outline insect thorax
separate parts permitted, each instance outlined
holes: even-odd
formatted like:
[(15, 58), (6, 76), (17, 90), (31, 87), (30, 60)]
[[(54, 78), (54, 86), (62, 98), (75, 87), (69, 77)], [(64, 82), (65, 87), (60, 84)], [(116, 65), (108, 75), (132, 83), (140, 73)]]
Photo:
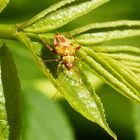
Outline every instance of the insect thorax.
[(70, 46), (62, 46), (64, 47), (60, 46), (56, 46), (55, 49), (56, 53), (60, 56), (75, 56), (75, 48), (73, 46), (69, 45)]
[(74, 61), (74, 56), (63, 56), (62, 59), (64, 63), (73, 63)]

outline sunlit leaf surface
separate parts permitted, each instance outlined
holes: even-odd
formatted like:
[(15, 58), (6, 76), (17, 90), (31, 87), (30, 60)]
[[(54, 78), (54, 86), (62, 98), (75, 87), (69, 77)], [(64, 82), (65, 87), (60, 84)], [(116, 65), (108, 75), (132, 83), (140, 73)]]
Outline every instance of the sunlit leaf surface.
[(7, 5), (9, 1), (10, 0), (0, 0), (0, 14), (2, 11)]

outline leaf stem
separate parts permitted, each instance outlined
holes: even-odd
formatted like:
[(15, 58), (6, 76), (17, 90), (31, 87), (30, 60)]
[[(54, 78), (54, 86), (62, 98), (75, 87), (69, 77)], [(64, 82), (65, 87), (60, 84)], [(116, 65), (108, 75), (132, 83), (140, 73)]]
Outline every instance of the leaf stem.
[(0, 24), (0, 37), (2, 38), (11, 39), (15, 39), (17, 34), (18, 29), (17, 26), (13, 24), (14, 25), (10, 25)]

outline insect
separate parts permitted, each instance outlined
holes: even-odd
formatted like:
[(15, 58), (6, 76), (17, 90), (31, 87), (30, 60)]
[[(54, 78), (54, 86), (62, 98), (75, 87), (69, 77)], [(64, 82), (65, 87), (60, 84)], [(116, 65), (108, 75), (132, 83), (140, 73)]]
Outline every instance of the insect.
[(70, 40), (63, 35), (59, 33), (58, 32), (54, 38), (53, 43), (54, 41), (54, 48), (53, 48), (46, 44), (46, 46), (48, 49), (54, 53), (55, 53), (61, 57), (58, 59), (47, 60), (44, 62), (59, 62), (58, 69), (63, 63), (68, 71), (69, 71), (73, 68), (75, 60), (75, 55), (77, 51), (81, 48), (81, 45), (80, 45), (75, 48), (73, 44), (72, 44)]

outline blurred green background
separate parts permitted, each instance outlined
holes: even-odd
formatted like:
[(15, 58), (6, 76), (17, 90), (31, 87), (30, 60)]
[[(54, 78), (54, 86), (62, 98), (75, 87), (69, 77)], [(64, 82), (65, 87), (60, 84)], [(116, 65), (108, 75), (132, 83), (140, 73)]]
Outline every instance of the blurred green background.
[[(73, 133), (76, 140), (111, 140), (112, 138), (101, 128), (95, 124), (89, 121), (84, 118), (79, 114), (73, 110), (65, 100), (57, 95), (51, 102), (48, 98), (54, 97), (56, 90), (50, 82), (39, 69), (33, 60), (31, 54), (24, 45), (18, 42), (14, 41), (7, 40), (8, 46), (12, 53), (16, 63), (18, 71), (19, 77), (21, 81), (22, 88), (24, 96), (24, 119), (23, 140), (47, 140), (51, 139), (57, 140), (57, 137), (61, 131), (61, 125), (65, 128), (66, 132), (62, 132), (62, 134), (70, 135), (71, 139), (73, 139)], [(118, 93), (95, 77), (93, 82), (94, 82), (96, 87), (96, 91), (101, 98), (104, 106), (106, 115), (107, 121), (112, 129), (117, 135), (119, 140), (135, 140), (136, 136), (134, 128), (134, 124), (132, 112), (132, 102)], [(85, 24), (95, 22), (100, 22), (125, 19), (138, 20), (140, 19), (140, 0), (111, 0), (110, 2), (93, 11), (87, 15), (78, 19), (67, 25), (62, 30), (70, 30)], [(22, 22), (32, 17), (41, 11), (59, 0), (11, 0), (9, 4), (1, 14), (0, 17), (0, 23), (15, 23)], [(133, 38), (125, 39), (117, 41), (113, 41), (105, 44), (113, 44), (118, 45), (127, 44), (135, 46), (139, 46), (139, 37), (135, 37)], [(52, 123), (54, 119), (58, 123), (57, 118), (65, 117), (65, 124), (52, 124), (58, 126), (56, 129), (59, 129), (58, 133), (51, 131), (51, 121)], [(56, 137), (46, 136), (50, 134), (51, 135), (56, 135)], [(57, 111), (61, 116), (56, 116)], [(63, 120), (58, 119), (61, 123)], [(53, 109), (56, 113), (53, 114)], [(41, 114), (38, 116), (39, 112)]]

